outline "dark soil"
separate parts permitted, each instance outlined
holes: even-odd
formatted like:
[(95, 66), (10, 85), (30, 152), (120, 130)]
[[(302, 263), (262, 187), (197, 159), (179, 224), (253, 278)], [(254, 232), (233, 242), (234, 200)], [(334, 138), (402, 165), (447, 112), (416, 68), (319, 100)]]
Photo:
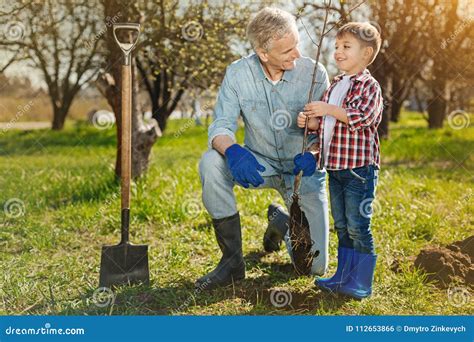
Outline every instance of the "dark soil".
[(474, 259), (474, 235), (460, 241), (458, 241), (446, 246), (434, 247), (427, 247), (420, 252), (414, 261), (414, 266), (422, 270), (427, 273), (427, 280), (431, 281), (440, 288), (448, 288), (453, 283), (462, 283), (474, 288), (474, 266), (472, 262)]

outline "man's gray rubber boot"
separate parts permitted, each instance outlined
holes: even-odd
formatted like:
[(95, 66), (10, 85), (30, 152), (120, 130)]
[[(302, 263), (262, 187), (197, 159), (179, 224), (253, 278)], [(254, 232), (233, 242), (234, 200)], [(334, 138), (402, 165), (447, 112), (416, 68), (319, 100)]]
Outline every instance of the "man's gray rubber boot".
[(278, 251), (280, 248), (280, 244), (289, 228), (289, 215), (281, 205), (275, 204), (271, 204), (268, 208), (267, 217), (268, 215), (268, 226), (266, 231), (264, 235), (263, 243), (265, 251), (270, 253), (271, 252)]
[(245, 278), (245, 263), (243, 258), (242, 249), (241, 226), (239, 212), (235, 215), (221, 219), (214, 219), (213, 222), (216, 238), (223, 255), (220, 261), (215, 269), (209, 273), (198, 279), (195, 283), (196, 288), (205, 289), (210, 289), (230, 284), (235, 281)]

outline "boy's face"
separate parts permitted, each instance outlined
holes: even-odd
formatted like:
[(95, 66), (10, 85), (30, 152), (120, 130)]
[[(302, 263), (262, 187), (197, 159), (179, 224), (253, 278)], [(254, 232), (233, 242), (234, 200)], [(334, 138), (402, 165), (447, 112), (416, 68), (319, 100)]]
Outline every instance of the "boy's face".
[(298, 32), (292, 31), (284, 36), (280, 39), (271, 41), (273, 42), (269, 51), (265, 51), (262, 49), (258, 49), (257, 53), (262, 61), (263, 62), (272, 68), (276, 70), (290, 70), (294, 68), (296, 59), (301, 56), (298, 48), (299, 38)]
[(372, 54), (372, 48), (363, 46), (357, 39), (350, 34), (346, 34), (340, 38), (336, 38), (336, 47), (334, 55), (338, 68), (345, 73), (349, 75), (355, 74), (365, 69), (369, 63), (369, 59)]

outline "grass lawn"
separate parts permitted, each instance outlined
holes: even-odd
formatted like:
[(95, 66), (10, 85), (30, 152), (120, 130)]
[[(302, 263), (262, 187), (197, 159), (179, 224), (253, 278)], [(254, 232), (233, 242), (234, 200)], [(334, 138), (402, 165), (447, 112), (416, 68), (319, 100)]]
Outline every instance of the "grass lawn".
[[(411, 267), (406, 257), (416, 255), (426, 246), (454, 242), (473, 234), (474, 126), (457, 130), (448, 127), (437, 131), (429, 131), (419, 114), (403, 113), (401, 122), (391, 127), (391, 139), (382, 143), (382, 167), (373, 224), (379, 259), (375, 277), (374, 295), (366, 300), (358, 301), (323, 293), (313, 286), (313, 277), (296, 277), (283, 247), (279, 253), (263, 254), (262, 239), (266, 226), (266, 208), (272, 202), (283, 203), (275, 190), (249, 191), (236, 189), (243, 225), (244, 254), (247, 265), (247, 279), (231, 286), (210, 292), (195, 292), (193, 285), (195, 279), (210, 269), (218, 262), (220, 255), (209, 218), (200, 200), (201, 191), (197, 168), (200, 157), (206, 148), (206, 128), (193, 126), (186, 120), (170, 122), (166, 133), (153, 148), (149, 173), (133, 185), (131, 234), (133, 242), (150, 244), (151, 284), (149, 288), (138, 286), (118, 289), (113, 298), (97, 291), (101, 245), (118, 242), (120, 223), (119, 185), (114, 180), (112, 169), (115, 157), (115, 132), (72, 123), (61, 133), (44, 130), (25, 132), (14, 131), (0, 132), (0, 204), (8, 209), (0, 211), (0, 314), (57, 314), (61, 315), (132, 314), (217, 314), (315, 314), (319, 315), (398, 314), (473, 314), (472, 300), (461, 307), (449, 300), (447, 292), (424, 282), (424, 275)], [(276, 290), (285, 290), (292, 303), (281, 308), (270, 304)], [(336, 235), (331, 227), (330, 274), (336, 267)], [(402, 273), (394, 273), (390, 268), (395, 259), (401, 260)]]

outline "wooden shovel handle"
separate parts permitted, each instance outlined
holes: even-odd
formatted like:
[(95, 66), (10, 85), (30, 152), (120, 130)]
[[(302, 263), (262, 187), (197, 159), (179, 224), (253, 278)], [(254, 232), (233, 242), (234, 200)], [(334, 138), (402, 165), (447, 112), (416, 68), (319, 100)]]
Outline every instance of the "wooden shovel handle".
[(130, 190), (131, 168), (131, 65), (122, 65), (121, 70), (122, 81), (121, 98), (122, 115), (121, 116), (121, 209), (130, 209)]

